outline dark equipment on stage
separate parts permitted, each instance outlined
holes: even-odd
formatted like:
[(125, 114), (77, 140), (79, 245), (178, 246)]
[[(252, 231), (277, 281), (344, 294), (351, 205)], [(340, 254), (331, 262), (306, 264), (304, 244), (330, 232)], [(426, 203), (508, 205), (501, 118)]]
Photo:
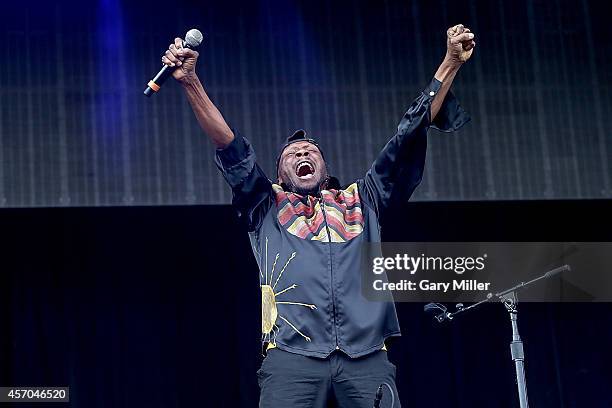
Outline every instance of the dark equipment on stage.
[[(144, 92), (144, 95), (148, 97), (159, 91), (164, 82), (172, 73), (176, 68), (164, 64), (162, 68), (152, 80), (148, 82), (147, 87)], [(193, 49), (197, 48), (203, 42), (203, 35), (198, 29), (191, 29), (186, 34), (183, 43), (183, 47)]]
[(375, 400), (374, 403), (373, 408), (380, 408), (380, 404), (383, 394), (383, 385), (381, 384), (378, 388), (376, 394)]
[(383, 396), (383, 386), (387, 386), (389, 389), (391, 396), (391, 408), (395, 407), (394, 406), (395, 400), (395, 396), (392, 388), (389, 384), (385, 382), (380, 385), (377, 390), (374, 402), (373, 408), (380, 408), (380, 404)]
[(459, 302), (456, 306), (456, 311), (449, 313), (447, 307), (439, 303), (430, 303), (424, 306), (424, 311), (427, 312), (439, 313), (433, 317), (439, 322), (450, 321), (457, 315), (475, 308), (484, 303), (494, 300), (499, 300), (504, 306), (509, 313), (512, 327), (512, 340), (510, 344), (511, 357), (515, 364), (516, 374), (516, 378), (518, 389), (520, 408), (529, 408), (525, 372), (524, 366), (525, 362), (525, 357), (523, 347), (523, 343), (520, 337), (517, 322), (518, 312), (517, 305), (518, 303), (517, 292), (522, 289), (540, 280), (552, 277), (562, 272), (569, 272), (571, 269), (569, 265), (564, 265), (551, 270), (542, 275), (527, 282), (523, 282), (513, 287), (495, 294), (489, 293), (485, 299), (466, 307)]

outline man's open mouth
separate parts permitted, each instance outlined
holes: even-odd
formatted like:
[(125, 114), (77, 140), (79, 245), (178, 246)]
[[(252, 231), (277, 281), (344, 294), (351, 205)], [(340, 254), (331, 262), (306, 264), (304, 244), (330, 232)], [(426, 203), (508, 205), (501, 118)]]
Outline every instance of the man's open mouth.
[(296, 169), (296, 174), (300, 179), (304, 179), (305, 180), (314, 177), (315, 168), (313, 164), (311, 162), (307, 161), (302, 161), (297, 164)]

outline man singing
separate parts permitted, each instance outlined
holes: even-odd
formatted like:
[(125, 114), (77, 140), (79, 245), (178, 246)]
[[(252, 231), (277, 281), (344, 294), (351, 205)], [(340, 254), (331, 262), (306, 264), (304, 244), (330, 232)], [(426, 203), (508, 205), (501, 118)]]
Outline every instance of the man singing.
[(369, 302), (362, 296), (360, 267), (362, 243), (380, 242), (380, 226), (392, 204), (406, 201), (421, 181), (424, 169), (428, 129), (432, 127), (445, 132), (455, 131), (470, 119), (449, 90), (457, 71), (470, 57), (475, 45), (474, 34), (461, 24), (448, 29), (446, 55), (430, 83), (409, 107), (399, 124), (397, 132), (384, 147), (364, 177), (342, 188), (329, 173), (324, 155), (318, 143), (300, 129), (287, 139), (278, 156), (276, 182), (271, 181), (257, 164), (254, 149), (248, 140), (229, 127), (206, 93), (195, 71), (198, 52), (182, 47), (182, 39), (176, 38), (162, 58), (163, 63), (176, 68), (173, 75), (183, 88), (201, 127), (217, 148), (216, 163), (233, 191), (233, 205), (248, 228), (252, 249), (258, 263), (262, 303), (262, 341), (267, 354), (257, 375), (261, 391), (259, 407), (269, 408), (325, 408), (330, 400), (345, 408), (371, 408), (379, 385), (386, 383), (393, 389), (396, 408), (400, 406), (395, 383), (395, 367), (387, 358), (385, 344), (387, 338), (401, 335), (393, 302)]

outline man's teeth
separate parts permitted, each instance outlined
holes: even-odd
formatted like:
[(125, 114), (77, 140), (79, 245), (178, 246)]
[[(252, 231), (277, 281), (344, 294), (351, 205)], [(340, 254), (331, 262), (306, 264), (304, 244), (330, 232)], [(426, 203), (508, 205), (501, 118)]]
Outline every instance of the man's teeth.
[(301, 178), (308, 178), (312, 177), (314, 172), (314, 168), (313, 165), (308, 162), (302, 162), (300, 163), (299, 163), (296, 169), (296, 174)]
[(303, 162), (299, 164), (297, 169), (298, 171), (305, 166), (307, 166), (312, 172), (312, 166), (307, 162)]

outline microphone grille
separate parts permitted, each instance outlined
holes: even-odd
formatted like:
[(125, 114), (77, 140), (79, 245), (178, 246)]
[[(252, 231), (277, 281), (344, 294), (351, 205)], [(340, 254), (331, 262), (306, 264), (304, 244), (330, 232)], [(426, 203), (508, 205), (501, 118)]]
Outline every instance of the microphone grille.
[(185, 42), (190, 48), (194, 48), (200, 45), (203, 40), (203, 36), (201, 32), (199, 30), (195, 29), (190, 29), (186, 34), (185, 38)]

